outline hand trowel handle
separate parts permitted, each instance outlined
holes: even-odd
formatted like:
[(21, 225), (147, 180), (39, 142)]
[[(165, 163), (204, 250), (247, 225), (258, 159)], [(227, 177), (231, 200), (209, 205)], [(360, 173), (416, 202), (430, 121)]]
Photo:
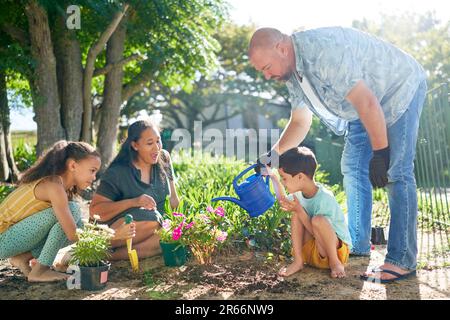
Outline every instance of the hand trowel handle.
[[(132, 223), (133, 222), (133, 218), (132, 215), (128, 214), (125, 217), (125, 223), (128, 224)], [(130, 238), (126, 240), (127, 248), (128, 251), (130, 252), (132, 248), (132, 238)]]

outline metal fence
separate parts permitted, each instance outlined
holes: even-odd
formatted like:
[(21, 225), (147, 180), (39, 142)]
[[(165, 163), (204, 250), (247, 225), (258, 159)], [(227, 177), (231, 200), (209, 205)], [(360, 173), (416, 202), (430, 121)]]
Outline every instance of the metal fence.
[[(428, 264), (433, 261), (438, 265), (450, 265), (450, 259), (450, 117), (450, 100), (448, 84), (442, 84), (428, 92), (420, 122), (415, 161), (415, 175), (417, 184), (418, 204), (419, 211), (418, 215), (419, 243), (420, 254), (419, 261)], [(342, 176), (340, 172), (340, 160), (344, 143), (332, 142), (328, 139), (315, 138), (315, 151), (321, 165), (321, 169), (329, 173), (329, 180), (331, 184), (338, 183), (342, 185)], [(383, 190), (375, 190), (373, 196), (374, 200), (373, 209), (373, 225), (387, 227), (389, 223), (389, 211), (387, 193)]]

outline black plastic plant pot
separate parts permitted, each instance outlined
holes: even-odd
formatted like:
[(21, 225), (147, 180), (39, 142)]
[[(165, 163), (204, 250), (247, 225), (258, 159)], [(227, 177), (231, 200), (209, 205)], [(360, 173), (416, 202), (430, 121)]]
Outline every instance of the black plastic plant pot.
[(385, 231), (383, 227), (375, 226), (377, 227), (372, 227), (371, 238), (371, 243), (374, 245), (383, 245), (387, 244), (387, 241), (385, 235)]
[(106, 287), (108, 278), (108, 273), (110, 269), (111, 263), (108, 263), (101, 266), (95, 267), (84, 267), (80, 266), (81, 285), (81, 289), (84, 290), (93, 291), (100, 290)]

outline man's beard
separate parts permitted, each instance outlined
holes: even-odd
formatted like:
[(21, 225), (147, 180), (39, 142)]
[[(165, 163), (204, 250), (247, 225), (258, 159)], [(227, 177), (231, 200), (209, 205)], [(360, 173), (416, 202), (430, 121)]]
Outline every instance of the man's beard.
[(278, 77), (276, 80), (284, 82), (288, 81), (291, 77), (292, 75), (292, 71), (287, 71), (286, 73)]

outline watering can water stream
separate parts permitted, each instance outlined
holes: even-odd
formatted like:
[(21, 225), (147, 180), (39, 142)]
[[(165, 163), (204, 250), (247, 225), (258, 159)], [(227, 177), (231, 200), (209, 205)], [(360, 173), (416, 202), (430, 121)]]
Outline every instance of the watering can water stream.
[(239, 197), (239, 199), (231, 197), (218, 197), (211, 200), (212, 201), (217, 201), (221, 200), (230, 201), (238, 205), (248, 212), (251, 217), (256, 217), (262, 214), (272, 207), (275, 201), (275, 197), (271, 194), (269, 184), (269, 178), (267, 175), (265, 183), (264, 178), (260, 173), (256, 173), (250, 176), (240, 184), (237, 183), (239, 179), (243, 177), (247, 172), (255, 168), (259, 164), (255, 164), (242, 171), (233, 181), (233, 185), (236, 193)]

